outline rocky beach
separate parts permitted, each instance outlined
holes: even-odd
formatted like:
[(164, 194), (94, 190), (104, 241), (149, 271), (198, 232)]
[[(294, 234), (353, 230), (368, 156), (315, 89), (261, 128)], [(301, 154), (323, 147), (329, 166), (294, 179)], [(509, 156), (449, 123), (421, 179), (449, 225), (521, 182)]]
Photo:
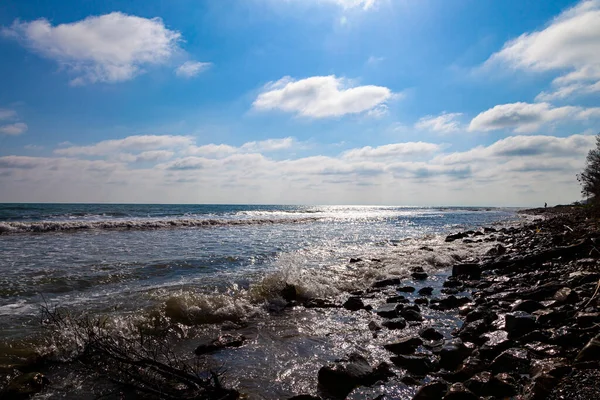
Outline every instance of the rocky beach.
[[(391, 279), (375, 282), (372, 289), (349, 298), (342, 306), (349, 310), (371, 309), (362, 300), (380, 298), (387, 302), (370, 311), (383, 319), (370, 325), (375, 337), (378, 330), (394, 330), (398, 336), (384, 345), (390, 356), (389, 361), (371, 366), (364, 355), (356, 353), (318, 370), (320, 396), (296, 396), (294, 400), (328, 398), (368, 398), (354, 395), (356, 388), (365, 385), (381, 385), (398, 379), (415, 389), (414, 399), (500, 399), (507, 398), (530, 399), (595, 399), (600, 393), (600, 373), (598, 369), (600, 350), (600, 315), (597, 309), (600, 274), (597, 219), (590, 209), (571, 207), (522, 211), (538, 218), (521, 226), (498, 230), (491, 228), (453, 234), (446, 238), (446, 242), (496, 243), (483, 257), (454, 265), (451, 273), (443, 284), (442, 296), (432, 297), (433, 288), (425, 286), (418, 290), (418, 296), (409, 299), (398, 292), (414, 292), (416, 288), (403, 286), (402, 279)], [(421, 310), (440, 310), (457, 317), (456, 327), (449, 334), (436, 327), (436, 322), (422, 317)], [(412, 270), (412, 278), (427, 283), (428, 276), (421, 268)], [(382, 394), (374, 398), (402, 398)], [(407, 326), (414, 328), (407, 334)]]

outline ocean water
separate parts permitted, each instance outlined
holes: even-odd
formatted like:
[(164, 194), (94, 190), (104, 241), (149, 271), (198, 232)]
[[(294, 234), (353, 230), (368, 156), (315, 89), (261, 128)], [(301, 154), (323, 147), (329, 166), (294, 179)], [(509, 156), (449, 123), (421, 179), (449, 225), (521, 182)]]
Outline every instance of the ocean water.
[[(0, 339), (2, 343), (0, 359), (10, 359), (12, 349), (40, 342), (40, 307), (45, 304), (63, 307), (73, 312), (108, 317), (115, 321), (125, 321), (155, 315), (178, 324), (185, 333), (175, 345), (183, 352), (190, 352), (201, 338), (217, 334), (229, 323), (250, 338), (249, 344), (240, 349), (222, 352), (214, 356), (214, 361), (226, 365), (230, 369), (229, 383), (253, 398), (276, 399), (302, 392), (315, 392), (316, 372), (321, 365), (357, 348), (369, 350), (377, 360), (379, 348), (366, 327), (369, 315), (347, 315), (329, 310), (282, 309), (279, 291), (287, 284), (294, 284), (303, 298), (325, 298), (340, 302), (352, 291), (368, 288), (374, 280), (390, 276), (405, 276), (411, 267), (422, 266), (441, 282), (451, 264), (486, 250), (485, 245), (445, 244), (443, 238), (450, 232), (481, 227), (517, 223), (521, 218), (511, 209), (483, 208), (438, 208), (357, 206), (157, 205), (57, 204), (0, 204)], [(93, 398), (94, 384), (83, 375), (69, 375), (69, 380), (81, 382), (77, 390), (56, 384), (49, 395), (64, 398)], [(377, 261), (354, 264), (348, 262), (351, 257)], [(57, 377), (64, 376), (65, 370), (58, 368)]]

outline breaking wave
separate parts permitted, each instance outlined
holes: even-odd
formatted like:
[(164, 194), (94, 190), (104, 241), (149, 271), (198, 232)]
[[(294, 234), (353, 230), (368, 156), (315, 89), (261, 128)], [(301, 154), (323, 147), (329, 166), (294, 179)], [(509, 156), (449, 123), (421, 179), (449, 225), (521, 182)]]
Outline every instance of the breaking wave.
[(173, 219), (131, 220), (76, 221), (50, 221), (28, 222), (0, 222), (0, 234), (37, 233), (60, 232), (67, 232), (91, 230), (153, 230), (175, 228), (199, 228), (221, 226), (237, 226), (271, 224), (287, 224), (313, 222), (320, 218), (314, 217), (304, 217), (302, 218), (268, 219), (240, 219), (236, 220), (218, 219), (189, 219), (177, 218)]

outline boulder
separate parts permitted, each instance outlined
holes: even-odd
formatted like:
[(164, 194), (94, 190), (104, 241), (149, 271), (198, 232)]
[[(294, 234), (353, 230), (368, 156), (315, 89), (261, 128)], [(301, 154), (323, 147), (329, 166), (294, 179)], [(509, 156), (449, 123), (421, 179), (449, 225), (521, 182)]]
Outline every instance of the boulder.
[(459, 339), (454, 339), (454, 340), (447, 342), (442, 348), (439, 354), (440, 358), (440, 367), (445, 369), (451, 371), (455, 370), (465, 359), (471, 355), (472, 349), (468, 347)]
[(426, 340), (440, 340), (444, 338), (444, 335), (439, 332), (433, 328), (432, 327), (428, 327), (428, 328), (421, 329), (419, 332), (420, 337)]
[(536, 319), (530, 314), (522, 311), (517, 311), (515, 312), (507, 313), (505, 316), (505, 329), (508, 333), (510, 338), (517, 338), (522, 336), (536, 329), (537, 327)]
[(427, 279), (428, 275), (426, 272), (414, 272), (410, 275), (416, 280), (423, 280)]
[(407, 321), (412, 322), (410, 321), (415, 321), (419, 322), (424, 320), (424, 319), (421, 314), (417, 311), (413, 309), (405, 309), (401, 311), (400, 315)]
[(415, 292), (416, 289), (414, 287), (410, 286), (403, 286), (405, 287), (400, 287), (397, 289), (399, 293), (400, 292), (411, 293)]

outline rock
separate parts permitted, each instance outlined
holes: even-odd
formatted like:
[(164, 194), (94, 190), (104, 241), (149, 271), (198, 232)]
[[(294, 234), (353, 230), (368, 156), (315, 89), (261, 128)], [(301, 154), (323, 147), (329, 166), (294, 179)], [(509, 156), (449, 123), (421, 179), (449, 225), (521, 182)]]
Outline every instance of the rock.
[(295, 286), (294, 285), (286, 284), (284, 288), (282, 289), (280, 293), (282, 298), (287, 301), (289, 302), (297, 300), (297, 290)]
[(364, 309), (365, 306), (363, 302), (359, 297), (353, 296), (352, 296), (343, 304), (343, 308), (344, 308), (351, 311), (357, 311), (363, 309)]
[(287, 400), (322, 400), (322, 398), (320, 397), (309, 395), (303, 394), (305, 395), (298, 395), (290, 398)]
[(421, 381), (416, 378), (409, 375), (406, 375), (401, 378), (401, 382), (408, 386), (419, 386), (421, 385)]
[(535, 318), (531, 314), (521, 311), (517, 311), (515, 312), (507, 313), (505, 316), (505, 329), (508, 333), (510, 338), (517, 338), (522, 336), (536, 329), (537, 325)]
[(494, 257), (498, 256), (503, 255), (505, 254), (507, 249), (501, 244), (497, 244), (485, 253), (487, 254), (485, 255)]
[(435, 309), (442, 310), (448, 310), (458, 308), (470, 302), (469, 298), (463, 297), (458, 297), (451, 295), (446, 298), (440, 300), (435, 307)]
[(466, 381), (464, 383), (467, 388), (474, 393), (481, 396), (488, 393), (489, 383), (492, 377), (491, 373), (487, 371), (482, 372), (478, 373), (473, 376)]
[(453, 234), (447, 236), (445, 240), (445, 242), (452, 242), (456, 240), (462, 239), (468, 236), (468, 234), (466, 233), (462, 233), (463, 232), (459, 233)]
[(447, 393), (443, 398), (443, 400), (478, 400), (478, 397), (469, 390), (461, 383), (454, 383), (449, 389)]
[(569, 365), (569, 361), (564, 358), (545, 358), (547, 359), (535, 360), (533, 361), (529, 373), (532, 378), (543, 375), (550, 375), (557, 378), (561, 378), (572, 371), (572, 367)]
[(423, 280), (427, 279), (428, 275), (426, 272), (414, 272), (410, 275), (416, 280)]
[(406, 304), (410, 303), (410, 299), (409, 301), (405, 296), (399, 295), (400, 296), (396, 296), (390, 297), (386, 299), (386, 303), (397, 303)]
[(361, 258), (350, 258), (349, 263), (357, 263), (363, 261)]
[(370, 321), (368, 325), (369, 330), (374, 332), (382, 329), (382, 327), (374, 321)]
[(577, 324), (580, 326), (585, 328), (590, 327), (595, 324), (599, 322), (600, 322), (600, 313), (597, 312), (587, 313), (580, 312), (575, 316)]
[(526, 350), (517, 348), (512, 348), (507, 350), (506, 350), (496, 357), (492, 362), (490, 366), (491, 369), (494, 374), (505, 372), (518, 373), (527, 373), (530, 367), (530, 363), (528, 354)]
[(563, 287), (556, 292), (553, 298), (561, 304), (571, 304), (575, 303), (579, 301), (579, 296), (577, 292), (568, 287)]
[(497, 398), (509, 398), (516, 395), (518, 391), (515, 380), (507, 373), (501, 373), (492, 377), (483, 392), (483, 395), (494, 396)]
[(465, 341), (476, 342), (481, 342), (480, 336), (490, 330), (490, 325), (485, 321), (480, 319), (472, 322), (464, 323), (458, 332), (457, 336), (461, 339)]
[(337, 304), (333, 303), (330, 301), (323, 299), (310, 299), (303, 303), (303, 304), (305, 308), (338, 308), (341, 307)]
[(401, 368), (405, 369), (411, 373), (420, 376), (424, 376), (432, 372), (436, 369), (434, 364), (430, 361), (428, 356), (424, 355), (399, 355), (394, 357), (391, 357), (391, 361), (397, 366)]
[(341, 398), (345, 398), (355, 387), (365, 385), (370, 385), (383, 378), (380, 373), (372, 368), (364, 357), (358, 354), (354, 353), (349, 356), (347, 360), (343, 360), (321, 368), (318, 373), (318, 382), (320, 390), (325, 393), (334, 397)]
[(443, 283), (443, 287), (446, 288), (458, 288), (463, 286), (463, 283), (455, 278), (451, 277), (450, 277)]
[(4, 391), (0, 392), (1, 398), (12, 399), (27, 399), (43, 390), (50, 382), (44, 375), (38, 372), (30, 372), (18, 376), (14, 378), (9, 382)]
[(411, 293), (415, 292), (416, 289), (414, 287), (410, 286), (403, 286), (405, 287), (400, 287), (397, 289), (399, 293), (400, 292)]
[(470, 263), (466, 263), (462, 264), (458, 264), (453, 266), (452, 272), (452, 276), (457, 278), (459, 277), (463, 278), (466, 277), (470, 279), (476, 280), (480, 279), (481, 275), (481, 269), (478, 264)]
[(421, 330), (420, 330), (419, 334), (423, 339), (430, 340), (440, 340), (444, 338), (444, 335), (439, 332), (433, 328), (432, 327), (428, 327)]
[(512, 308), (511, 309), (512, 312), (519, 311), (527, 312), (528, 313), (532, 313), (538, 310), (545, 308), (541, 303), (533, 300), (526, 300), (522, 301), (519, 301), (513, 304)]
[(563, 349), (559, 346), (538, 342), (525, 343), (524, 348), (526, 349), (532, 354), (538, 357), (554, 357), (559, 356)]
[(402, 305), (394, 303), (390, 303), (388, 304), (384, 304), (378, 308), (376, 312), (380, 317), (390, 319), (398, 317), (399, 313), (399, 309), (400, 311), (402, 309)]
[(195, 354), (199, 356), (202, 355), (207, 354), (227, 348), (235, 347), (239, 347), (243, 345), (246, 339), (243, 335), (239, 335), (223, 334), (217, 338), (207, 343), (203, 343), (198, 346), (195, 350)]
[(498, 330), (493, 332), (484, 334), (480, 337), (486, 341), (479, 349), (481, 356), (486, 359), (493, 359), (499, 355), (499, 354), (513, 346), (514, 342), (508, 338), (508, 333), (502, 330)]
[(382, 325), (387, 328), (391, 330), (403, 329), (406, 327), (407, 323), (405, 319), (400, 317), (397, 318), (389, 319), (382, 322)]
[(418, 291), (418, 294), (422, 296), (428, 296), (432, 295), (434, 289), (431, 287), (424, 287)]
[(416, 336), (408, 336), (398, 340), (395, 342), (384, 345), (385, 349), (397, 355), (406, 354), (410, 354), (414, 353), (417, 348), (423, 344), (422, 339)]
[(578, 362), (593, 361), (597, 361), (600, 357), (600, 335), (597, 335), (589, 341), (581, 351), (577, 354), (575, 361)]
[(399, 285), (401, 282), (400, 278), (388, 278), (390, 279), (385, 279), (374, 282), (372, 286), (374, 288), (381, 288), (389, 286)]
[(450, 341), (444, 345), (439, 354), (440, 358), (440, 367), (445, 369), (451, 371), (455, 370), (465, 359), (471, 355), (472, 351), (469, 347), (465, 346), (463, 342), (459, 339), (455, 339)]
[(429, 300), (426, 298), (418, 298), (414, 300), (414, 304), (422, 305), (426, 306), (429, 305)]
[(424, 320), (422, 316), (418, 311), (411, 309), (403, 309), (400, 314), (407, 321), (417, 321), (419, 322)]
[(436, 381), (425, 385), (420, 388), (417, 392), (413, 398), (413, 400), (441, 400), (448, 390), (448, 385), (445, 383), (440, 381)]

